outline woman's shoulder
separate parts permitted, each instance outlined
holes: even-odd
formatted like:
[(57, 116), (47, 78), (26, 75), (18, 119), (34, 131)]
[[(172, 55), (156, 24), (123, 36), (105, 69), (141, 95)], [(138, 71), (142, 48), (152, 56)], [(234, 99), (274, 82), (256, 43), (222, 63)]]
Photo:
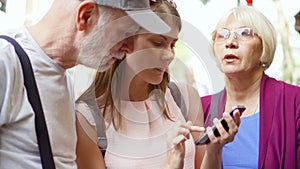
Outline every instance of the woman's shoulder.
[(87, 120), (90, 125), (95, 126), (95, 123), (94, 118), (92, 112), (92, 110), (89, 104), (85, 101), (81, 100), (77, 100), (75, 106), (75, 110), (77, 114), (79, 113), (81, 117), (82, 117), (86, 120)]
[(281, 80), (278, 80), (272, 77), (268, 77), (267, 75), (268, 82), (267, 80), (267, 86), (277, 88), (279, 87), (283, 89), (286, 94), (299, 96), (300, 98), (300, 87)]
[(205, 95), (207, 96), (202, 96), (201, 99), (202, 104), (205, 104), (210, 103), (213, 95)]

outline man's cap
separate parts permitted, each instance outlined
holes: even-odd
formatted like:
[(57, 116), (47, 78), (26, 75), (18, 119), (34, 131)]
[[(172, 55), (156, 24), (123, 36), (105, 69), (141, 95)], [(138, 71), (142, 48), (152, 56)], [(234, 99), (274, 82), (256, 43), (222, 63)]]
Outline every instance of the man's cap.
[(151, 32), (158, 34), (162, 34), (170, 32), (171, 28), (157, 15), (150, 9), (150, 0), (94, 0), (95, 3), (102, 6), (106, 6), (123, 10), (124, 11), (137, 23), (145, 29)]

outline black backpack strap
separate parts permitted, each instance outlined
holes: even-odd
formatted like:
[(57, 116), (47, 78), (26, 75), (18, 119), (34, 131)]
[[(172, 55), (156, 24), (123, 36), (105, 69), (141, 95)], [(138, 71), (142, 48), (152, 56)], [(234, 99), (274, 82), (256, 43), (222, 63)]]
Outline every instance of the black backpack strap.
[(43, 169), (55, 169), (55, 166), (48, 133), (43, 111), (42, 107), (38, 90), (32, 68), (31, 63), (28, 57), (28, 56), (21, 46), (12, 38), (4, 35), (0, 35), (0, 38), (2, 38), (6, 40), (12, 44), (13, 45), (21, 63), (24, 79), (24, 84), (27, 90), (27, 96), (30, 103), (35, 113), (35, 118), (36, 132), (38, 144), (39, 149), (42, 163)]
[(213, 95), (212, 96), (212, 100), (209, 113), (209, 117), (207, 118), (208, 120), (207, 119), (204, 126), (206, 127), (211, 126), (212, 126), (212, 122), (214, 118), (218, 118), (219, 114), (218, 113), (218, 108), (219, 102), (222, 92), (223, 91), (221, 91)]
[(176, 82), (171, 82), (171, 80), (168, 84), (168, 86), (174, 99), (174, 100), (179, 108), (180, 108), (181, 112), (183, 115), (186, 120), (187, 110), (186, 105), (180, 91), (178, 87), (175, 83)]
[[(205, 124), (205, 127), (207, 127), (207, 125), (212, 126), (212, 122), (214, 118), (219, 118), (219, 102), (221, 97), (222, 91), (221, 89), (221, 91), (217, 93), (212, 96), (212, 101), (209, 114), (210, 118), (209, 116), (209, 123), (211, 124)], [(222, 164), (221, 168), (223, 169), (223, 162), (222, 160)]]

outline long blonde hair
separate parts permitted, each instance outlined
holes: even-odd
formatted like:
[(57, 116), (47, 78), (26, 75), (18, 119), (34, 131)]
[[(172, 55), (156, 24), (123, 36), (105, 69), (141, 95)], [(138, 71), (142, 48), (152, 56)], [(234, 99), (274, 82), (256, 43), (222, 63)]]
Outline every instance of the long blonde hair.
[[(121, 98), (120, 94), (122, 89), (121, 83), (122, 85), (123, 79), (122, 81), (124, 70), (124, 64), (120, 64), (125, 60), (117, 60), (111, 67), (111, 68), (104, 72), (97, 72), (95, 78), (94, 82), (89, 87), (78, 99), (83, 101), (95, 98), (101, 98), (101, 102), (98, 102), (98, 105), (102, 110), (103, 115), (105, 118), (108, 112), (107, 110), (110, 106), (110, 117), (109, 124), (113, 124), (114, 128), (117, 130), (121, 128), (122, 120), (122, 116), (120, 113), (120, 107), (117, 105), (120, 105)], [(178, 18), (172, 20), (173, 24), (177, 26), (180, 32), (182, 25), (179, 14), (172, 4), (167, 1), (163, 1), (159, 2), (151, 2), (151, 9), (155, 12), (164, 14), (169, 14), (173, 16), (172, 18)], [(156, 89), (164, 92), (165, 94), (170, 78), (169, 72), (164, 72), (163, 79), (160, 84), (156, 85), (149, 84), (148, 89), (148, 93)], [(163, 116), (168, 119), (172, 120), (168, 112), (168, 108), (165, 102), (164, 97), (158, 96), (158, 103), (163, 109)], [(160, 15), (163, 20), (165, 15)], [(116, 80), (113, 84), (113, 80)]]

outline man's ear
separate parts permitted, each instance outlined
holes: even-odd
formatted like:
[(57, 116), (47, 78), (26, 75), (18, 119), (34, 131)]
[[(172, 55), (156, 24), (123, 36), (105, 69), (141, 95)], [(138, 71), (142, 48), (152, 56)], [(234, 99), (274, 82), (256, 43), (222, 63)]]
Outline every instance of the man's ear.
[(77, 27), (79, 31), (86, 31), (89, 27), (93, 27), (94, 23), (96, 23), (98, 19), (99, 14), (98, 10), (98, 6), (92, 1), (85, 1), (81, 2), (78, 8), (77, 17), (76, 15), (77, 23)]

